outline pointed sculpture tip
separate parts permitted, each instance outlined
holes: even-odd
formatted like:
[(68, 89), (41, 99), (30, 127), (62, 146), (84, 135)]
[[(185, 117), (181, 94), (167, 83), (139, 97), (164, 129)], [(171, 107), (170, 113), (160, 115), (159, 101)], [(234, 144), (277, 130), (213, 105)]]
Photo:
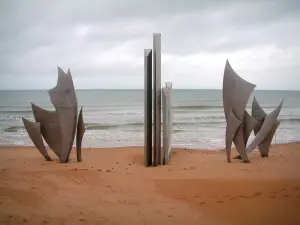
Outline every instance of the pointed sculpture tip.
[(284, 99), (282, 97), (280, 104), (279, 105), (280, 109), (281, 109), (283, 105)]
[(232, 68), (230, 64), (228, 59), (226, 59), (226, 61), (225, 68), (229, 68), (227, 67)]
[(32, 110), (34, 107), (35, 109), (37, 105), (32, 102), (31, 103)]
[(281, 104), (283, 104), (284, 100), (284, 98), (281, 99)]
[(58, 77), (63, 75), (67, 75), (66, 74), (62, 68), (58, 66), (57, 65), (58, 71)]

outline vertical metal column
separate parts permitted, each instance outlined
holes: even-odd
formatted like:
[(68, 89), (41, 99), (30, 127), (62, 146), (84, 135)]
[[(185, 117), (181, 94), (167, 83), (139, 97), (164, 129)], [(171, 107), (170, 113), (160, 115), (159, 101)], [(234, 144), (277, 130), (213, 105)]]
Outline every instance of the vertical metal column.
[(147, 167), (152, 165), (152, 50), (150, 49), (145, 49), (144, 52), (144, 163)]
[(153, 36), (153, 63), (154, 69), (153, 67), (154, 86), (154, 160), (153, 165), (157, 165), (161, 164), (161, 114), (161, 34), (159, 33), (154, 33)]
[(173, 125), (173, 121), (172, 104), (172, 83), (170, 82), (166, 82), (166, 87), (168, 91), (168, 98), (167, 105), (168, 110), (167, 114), (168, 128), (167, 127), (168, 133), (168, 143), (167, 141), (168, 148), (167, 150), (165, 163), (168, 163), (170, 156), (172, 148), (171, 145), (172, 139)]
[(167, 160), (166, 154), (167, 150), (168, 142), (168, 133), (167, 129), (168, 123), (168, 118), (167, 111), (168, 113), (167, 103), (168, 93), (167, 87), (163, 87), (162, 90), (162, 117), (163, 125), (163, 140), (162, 138), (163, 146), (163, 165), (166, 164)]

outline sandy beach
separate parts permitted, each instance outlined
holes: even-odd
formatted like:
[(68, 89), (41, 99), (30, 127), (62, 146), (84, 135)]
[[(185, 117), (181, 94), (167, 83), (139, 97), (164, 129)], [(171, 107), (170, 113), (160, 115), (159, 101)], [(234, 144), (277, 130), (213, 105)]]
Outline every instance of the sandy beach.
[(83, 149), (83, 163), (76, 162), (75, 150), (71, 155), (72, 162), (65, 164), (60, 164), (57, 160), (50, 162), (46, 162), (36, 149), (29, 147), (9, 147), (0, 149), (0, 224), (65, 224), (180, 224), (184, 225), (201, 224), (265, 225), (270, 224), (295, 225), (300, 223), (300, 143), (293, 143), (272, 146), (269, 158), (261, 158), (256, 150), (250, 157), (251, 163), (247, 164), (240, 163), (237, 159), (230, 164), (226, 163), (225, 152), (182, 149), (174, 149), (169, 165), (150, 168), (143, 167), (143, 147), (133, 147), (106, 149)]

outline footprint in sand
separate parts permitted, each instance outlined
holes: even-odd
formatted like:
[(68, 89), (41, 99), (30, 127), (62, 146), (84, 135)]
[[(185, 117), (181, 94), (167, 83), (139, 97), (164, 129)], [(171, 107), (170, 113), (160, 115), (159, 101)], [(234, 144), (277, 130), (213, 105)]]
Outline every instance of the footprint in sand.
[(276, 198), (275, 195), (270, 195), (269, 198), (273, 198), (272, 199)]
[(206, 202), (201, 202), (198, 204), (202, 205), (206, 204)]
[(96, 171), (103, 172), (101, 171), (103, 170), (99, 169)]
[(224, 203), (224, 201), (220, 200), (221, 201), (217, 201), (217, 203)]
[(104, 172), (111, 172), (111, 170), (107, 170)]
[(283, 195), (283, 197), (289, 197), (289, 195), (285, 194), (287, 195)]

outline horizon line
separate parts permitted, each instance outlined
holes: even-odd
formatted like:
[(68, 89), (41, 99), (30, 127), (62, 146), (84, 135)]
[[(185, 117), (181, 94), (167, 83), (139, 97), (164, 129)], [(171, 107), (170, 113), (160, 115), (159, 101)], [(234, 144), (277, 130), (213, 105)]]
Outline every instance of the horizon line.
[[(102, 90), (106, 91), (115, 90), (136, 90), (145, 90), (142, 88), (93, 88), (89, 89), (83, 88), (77, 88), (79, 89), (75, 89), (75, 91), (80, 90), (92, 91), (95, 90)], [(222, 91), (222, 89), (214, 88), (171, 88), (174, 90), (218, 90)], [(48, 89), (0, 89), (0, 91), (46, 91), (50, 89)], [(255, 89), (254, 92), (255, 90), (260, 91), (300, 91), (300, 90), (292, 89)]]

